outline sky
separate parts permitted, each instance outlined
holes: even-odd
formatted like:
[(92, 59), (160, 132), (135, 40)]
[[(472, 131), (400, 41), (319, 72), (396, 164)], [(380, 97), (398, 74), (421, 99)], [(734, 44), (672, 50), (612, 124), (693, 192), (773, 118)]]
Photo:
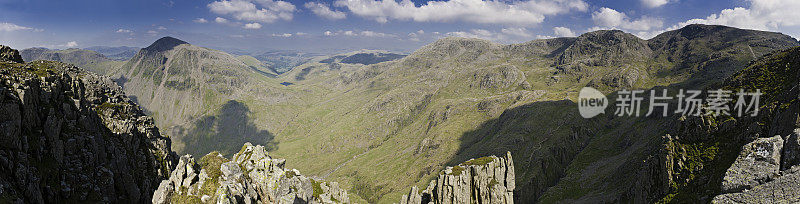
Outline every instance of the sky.
[(725, 25), (742, 28), (781, 32), (796, 38), (800, 36), (800, 0), (735, 0), (731, 1), (709, 0), (542, 0), (347, 0), (310, 1), (278, 0), (63, 0), (0, 0), (0, 43), (14, 48), (45, 47), (54, 49), (83, 48), (94, 46), (126, 46), (145, 47), (162, 36), (172, 36), (196, 45), (219, 49), (254, 53), (276, 50), (291, 50), (319, 53), (332, 53), (366, 49), (375, 49), (402, 52), (410, 52), (437, 39), (450, 36), (481, 38), (504, 44), (517, 43), (543, 38), (572, 37), (595, 30), (619, 29), (647, 40), (660, 33), (695, 23)]

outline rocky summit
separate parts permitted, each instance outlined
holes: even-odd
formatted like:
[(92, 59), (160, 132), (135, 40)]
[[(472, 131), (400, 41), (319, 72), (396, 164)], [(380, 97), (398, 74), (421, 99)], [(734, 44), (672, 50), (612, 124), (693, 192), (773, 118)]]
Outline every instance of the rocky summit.
[(327, 182), (301, 175), (297, 169), (285, 169), (286, 160), (271, 158), (263, 146), (246, 143), (239, 152), (230, 159), (225, 158), (217, 152), (213, 152), (200, 159), (200, 165), (196, 162), (192, 155), (185, 155), (181, 157), (175, 169), (170, 175), (169, 179), (161, 182), (153, 197), (152, 203), (185, 203), (189, 202), (244, 203), (350, 203), (348, 193), (335, 182)]
[(3, 203), (58, 203), (65, 202), (144, 203), (149, 201), (160, 180), (167, 177), (172, 168), (175, 157), (171, 149), (170, 139), (161, 135), (151, 119), (122, 92), (121, 88), (106, 77), (87, 72), (80, 68), (59, 62), (43, 61), (23, 62), (17, 51), (3, 46), (0, 58), (0, 153), (0, 192)]
[(513, 193), (515, 186), (515, 177), (513, 160), (510, 152), (507, 152), (505, 157), (501, 158), (494, 156), (485, 157), (469, 160), (456, 166), (447, 168), (441, 172), (437, 179), (431, 181), (429, 185), (424, 189), (418, 189), (415, 185), (408, 194), (403, 196), (400, 202), (401, 204), (456, 203), (487, 203), (510, 204), (514, 204)]

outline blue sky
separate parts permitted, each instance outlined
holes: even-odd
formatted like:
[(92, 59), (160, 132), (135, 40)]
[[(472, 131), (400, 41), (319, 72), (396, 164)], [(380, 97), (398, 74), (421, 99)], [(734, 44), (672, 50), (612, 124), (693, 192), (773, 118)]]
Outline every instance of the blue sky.
[(0, 43), (17, 48), (40, 47), (63, 49), (72, 47), (107, 46), (146, 46), (162, 36), (173, 36), (196, 45), (230, 50), (237, 49), (253, 52), (273, 50), (294, 50), (329, 53), (363, 49), (380, 49), (393, 51), (408, 52), (442, 37), (455, 36), (484, 38), (501, 43), (516, 43), (542, 38), (573, 36), (599, 29), (620, 29), (646, 39), (665, 31), (675, 29), (690, 23), (718, 24), (746, 28), (781, 32), (797, 38), (800, 32), (800, 0), (740, 0), (728, 1), (706, 0), (502, 0), (493, 1), (469, 0), (410, 1), (406, 0), (334, 0), (324, 1), (230, 0), (73, 0), (0, 0)]

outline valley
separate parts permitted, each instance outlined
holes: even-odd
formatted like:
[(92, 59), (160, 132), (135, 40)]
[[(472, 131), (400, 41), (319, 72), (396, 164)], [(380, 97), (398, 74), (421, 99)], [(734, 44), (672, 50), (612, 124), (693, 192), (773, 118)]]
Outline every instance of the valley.
[[(516, 203), (593, 202), (663, 202), (710, 201), (724, 192), (718, 185), (744, 145), (760, 137), (793, 134), (797, 112), (796, 78), (784, 77), (797, 75), (798, 40), (779, 33), (710, 25), (693, 24), (646, 39), (618, 30), (599, 30), (572, 37), (541, 39), (515, 44), (502, 44), (475, 38), (448, 37), (439, 39), (408, 54), (371, 50), (363, 50), (328, 56), (306, 56), (296, 52), (286, 65), (269, 60), (277, 57), (268, 53), (259, 56), (237, 55), (199, 46), (171, 37), (163, 37), (126, 59), (125, 50), (116, 50), (118, 57), (110, 58), (94, 51), (74, 49), (52, 50), (33, 48), (20, 51), (25, 62), (45, 60), (69, 63), (113, 80), (131, 103), (138, 104), (164, 136), (171, 140), (172, 159), (177, 163), (179, 155), (191, 154), (198, 160), (236, 158), (253, 151), (272, 161), (273, 157), (285, 159), (280, 172), (303, 172), (299, 185), (307, 178), (338, 182), (324, 194), (328, 200), (344, 194), (350, 202), (383, 203), (409, 202), (446, 171), (451, 172), (466, 161), (493, 155), (496, 162), (514, 159), (508, 168), (516, 176), (514, 185), (504, 184)], [(613, 100), (621, 89), (671, 89), (760, 88), (772, 97), (764, 101), (766, 114), (757, 118), (669, 117), (622, 117), (607, 113), (591, 119), (581, 117), (575, 103), (582, 87), (595, 87)], [(180, 157), (180, 167), (190, 165), (189, 158)], [(204, 184), (191, 183), (191, 188), (201, 191)], [(147, 183), (146, 188), (154, 188), (157, 183)], [(408, 191), (419, 186), (417, 194)], [(785, 65), (788, 70), (774, 69)]]

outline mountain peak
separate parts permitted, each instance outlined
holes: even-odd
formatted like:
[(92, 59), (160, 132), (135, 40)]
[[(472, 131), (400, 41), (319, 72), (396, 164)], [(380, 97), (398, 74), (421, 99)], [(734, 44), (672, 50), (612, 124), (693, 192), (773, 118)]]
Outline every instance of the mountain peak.
[(144, 49), (150, 51), (160, 52), (169, 50), (179, 45), (186, 44), (190, 44), (186, 42), (169, 36), (165, 36), (167, 37), (163, 37), (156, 41), (152, 44)]

